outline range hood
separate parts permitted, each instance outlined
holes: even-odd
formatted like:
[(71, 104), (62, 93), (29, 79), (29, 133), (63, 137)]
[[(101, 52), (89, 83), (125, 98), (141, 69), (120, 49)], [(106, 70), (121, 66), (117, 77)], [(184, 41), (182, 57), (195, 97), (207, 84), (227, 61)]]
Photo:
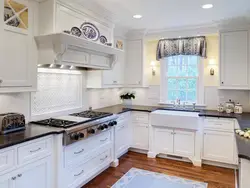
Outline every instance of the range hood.
[(102, 44), (98, 44), (98, 43), (65, 33), (53, 33), (55, 34), (42, 35), (34, 37), (38, 47), (38, 62), (39, 66), (46, 66), (49, 64), (55, 65), (53, 66), (48, 66), (49, 67), (66, 66), (72, 66), (76, 67), (81, 68), (104, 70), (112, 69), (115, 64), (117, 60), (117, 56), (124, 51)]

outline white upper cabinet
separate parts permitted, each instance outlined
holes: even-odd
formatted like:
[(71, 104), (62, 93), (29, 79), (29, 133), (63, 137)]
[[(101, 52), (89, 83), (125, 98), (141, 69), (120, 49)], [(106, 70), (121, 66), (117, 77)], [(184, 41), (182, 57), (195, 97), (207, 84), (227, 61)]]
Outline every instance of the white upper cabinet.
[(220, 84), (221, 88), (230, 89), (249, 89), (249, 37), (249, 33), (246, 29), (242, 31), (238, 31), (224, 32), (220, 33), (220, 74), (221, 72)]
[(126, 65), (125, 84), (128, 86), (142, 86), (143, 82), (143, 49), (144, 51), (143, 46), (144, 48), (143, 40), (139, 39), (137, 40), (131, 40), (127, 41), (127, 58)]
[[(0, 40), (2, 41), (0, 45), (0, 92), (14, 92), (27, 91), (34, 90), (36, 86), (36, 79), (37, 55), (36, 57), (37, 50), (36, 45), (34, 40), (35, 22), (35, 9), (38, 3), (32, 1), (24, 0), (18, 0), (17, 7), (11, 7), (12, 5), (8, 3), (4, 4), (4, 1), (1, 1), (0, 5), (0, 9), (1, 15), (4, 16), (4, 6), (9, 8), (13, 10), (13, 15), (19, 15), (16, 17), (14, 16), (4, 20), (3, 16), (0, 22)], [(16, 25), (11, 25), (10, 23), (14, 24)]]

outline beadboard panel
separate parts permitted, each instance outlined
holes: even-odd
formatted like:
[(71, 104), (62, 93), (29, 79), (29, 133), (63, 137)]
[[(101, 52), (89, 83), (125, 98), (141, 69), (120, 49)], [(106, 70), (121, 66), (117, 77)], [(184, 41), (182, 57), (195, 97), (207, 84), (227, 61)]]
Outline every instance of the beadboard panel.
[(37, 116), (46, 114), (50, 114), (62, 111), (68, 111), (73, 109), (82, 108), (83, 106), (82, 97), (83, 99), (83, 83), (82, 85), (83, 76), (81, 72), (77, 71), (59, 70), (39, 69), (37, 79), (38, 88), (37, 92), (31, 93), (31, 116)]

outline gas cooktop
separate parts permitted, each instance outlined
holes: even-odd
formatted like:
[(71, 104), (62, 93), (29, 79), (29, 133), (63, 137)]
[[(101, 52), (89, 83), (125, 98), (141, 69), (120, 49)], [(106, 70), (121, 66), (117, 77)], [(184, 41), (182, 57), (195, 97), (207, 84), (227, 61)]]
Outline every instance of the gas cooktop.
[(39, 125), (55, 127), (64, 128), (69, 128), (74, 126), (92, 121), (110, 116), (114, 115), (110, 113), (91, 111), (84, 111), (82, 112), (71, 114), (68, 116), (63, 116), (46, 119), (38, 121), (34, 121), (30, 123), (40, 124)]

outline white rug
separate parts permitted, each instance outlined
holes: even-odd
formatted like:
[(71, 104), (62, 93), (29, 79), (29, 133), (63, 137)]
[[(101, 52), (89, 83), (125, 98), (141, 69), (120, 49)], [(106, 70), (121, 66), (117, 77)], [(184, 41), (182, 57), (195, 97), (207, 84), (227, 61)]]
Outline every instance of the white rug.
[(177, 177), (173, 176), (169, 176), (164, 174), (147, 171), (135, 168), (132, 168), (131, 170), (127, 172), (124, 176), (113, 185), (112, 188), (207, 188), (207, 183), (190, 180)]

